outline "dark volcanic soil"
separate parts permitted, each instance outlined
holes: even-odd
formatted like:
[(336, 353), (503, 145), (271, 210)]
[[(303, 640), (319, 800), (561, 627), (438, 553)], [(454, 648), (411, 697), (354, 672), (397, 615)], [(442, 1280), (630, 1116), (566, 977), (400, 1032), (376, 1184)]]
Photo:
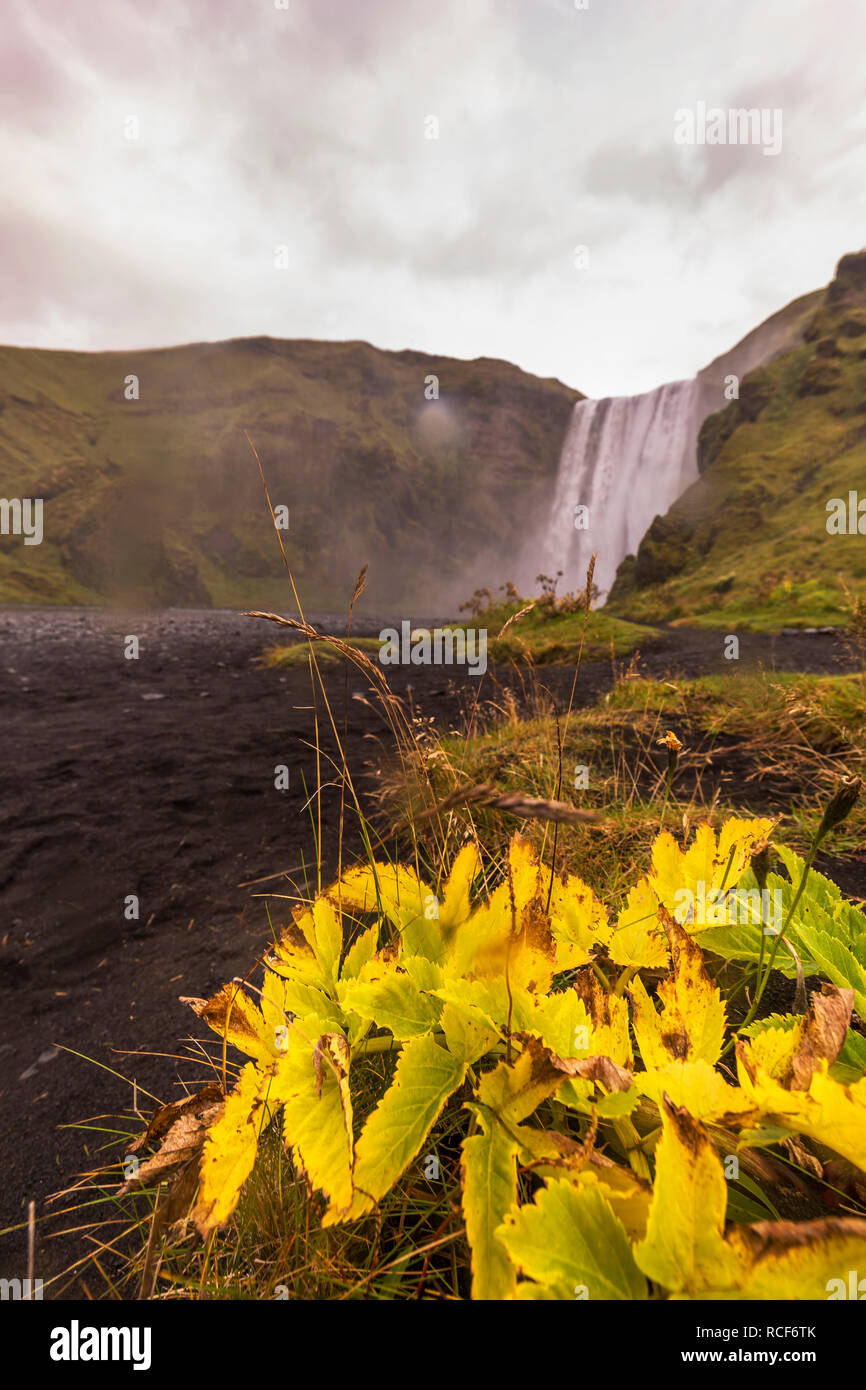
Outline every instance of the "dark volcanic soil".
[[(316, 786), (310, 682), (306, 672), (262, 670), (254, 663), (277, 629), (232, 613), (197, 612), (127, 615), (90, 610), (0, 610), (0, 1078), (0, 1229), (20, 1225), (33, 1198), (40, 1216), (51, 1210), (45, 1199), (84, 1168), (97, 1165), (104, 1134), (64, 1126), (129, 1108), (132, 1088), (100, 1067), (111, 1067), (166, 1102), (182, 1094), (181, 1079), (201, 1084), (201, 1069), (168, 1056), (201, 1029), (177, 996), (207, 995), (236, 973), (245, 974), (270, 933), (261, 892), (295, 892), (286, 878), (246, 885), (285, 869), (303, 892), (302, 864), (315, 858), (306, 790)], [(474, 699), (478, 682), (458, 668), (390, 668), (391, 687), (441, 724), (453, 723)], [(846, 658), (833, 636), (741, 637), (741, 662), (803, 670), (842, 669)], [(726, 668), (720, 634), (670, 630), (641, 663), (648, 673), (692, 676)], [(353, 770), (374, 763), (388, 747), (388, 732), (376, 708), (350, 699), (347, 753)], [(54, 1221), (38, 1227), (36, 1275), (49, 1280), (84, 1247), (51, 1237)], [(0, 1239), (0, 1277), (25, 1276), (26, 1231), (19, 1229)], [(335, 869), (339, 793), (330, 788), (322, 799), (325, 873)], [(612, 684), (610, 663), (594, 663), (581, 671), (578, 700), (585, 702)], [(551, 667), (539, 674), (552, 691), (568, 696), (572, 670)], [(342, 713), (344, 674), (331, 667), (325, 679), (334, 708)], [(129, 633), (140, 638), (139, 660), (124, 659), (124, 640)], [(273, 779), (279, 763), (289, 768), (290, 789), (278, 792)], [(140, 900), (139, 920), (125, 920), (124, 904), (131, 894)], [(363, 677), (350, 670), (349, 691), (367, 695)], [(356, 633), (378, 633), (382, 622), (355, 622)], [(483, 681), (484, 697), (495, 695), (496, 672)]]

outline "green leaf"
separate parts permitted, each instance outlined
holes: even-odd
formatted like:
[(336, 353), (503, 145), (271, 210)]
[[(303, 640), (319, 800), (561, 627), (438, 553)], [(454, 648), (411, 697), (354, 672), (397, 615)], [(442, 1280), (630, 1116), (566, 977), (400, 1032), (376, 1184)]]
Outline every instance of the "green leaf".
[(626, 1232), (606, 1199), (593, 1188), (577, 1188), (566, 1180), (555, 1180), (539, 1192), (532, 1204), (513, 1209), (496, 1233), (514, 1264), (531, 1279), (556, 1291), (554, 1297), (561, 1298), (566, 1288), (571, 1289), (573, 1298), (580, 1297), (584, 1289), (590, 1300), (634, 1301), (647, 1298), (646, 1283), (635, 1262)]
[[(841, 899), (841, 892), (840, 888), (813, 868), (810, 871), (804, 896), (801, 901), (811, 901), (819, 907), (832, 913), (834, 907)], [(805, 861), (791, 849), (781, 844), (774, 844), (775, 848), (787, 871), (792, 889), (796, 889), (800, 882), (805, 868)]]
[[(449, 1097), (463, 1081), (466, 1071), (465, 1064), (436, 1043), (431, 1035), (414, 1038), (402, 1049), (392, 1084), (366, 1122), (355, 1147), (355, 1197), (348, 1217), (363, 1215), (390, 1189), (417, 1153)], [(331, 1225), (342, 1217), (328, 1212), (322, 1224)]]
[(594, 1104), (595, 1111), (600, 1118), (620, 1118), (631, 1114), (638, 1104), (641, 1098), (637, 1087), (633, 1085), (627, 1090), (600, 1097)]
[(761, 1206), (760, 1220), (766, 1219), (767, 1214), (777, 1221), (783, 1220), (780, 1213), (767, 1196), (757, 1182), (746, 1173), (742, 1172), (737, 1180), (738, 1185), (751, 1194)]
[(408, 974), (392, 970), (375, 981), (351, 980), (341, 987), (343, 1008), (375, 1023), (377, 1027), (389, 1029), (398, 1040), (406, 1040), (428, 1032), (437, 1024), (441, 1008), (439, 1001), (421, 993)]
[(854, 1032), (849, 1029), (844, 1043), (836, 1064), (831, 1070), (831, 1075), (834, 1079), (847, 1081), (853, 1078), (846, 1076), (836, 1076), (836, 1067), (842, 1066), (855, 1077), (861, 1076), (866, 1070), (866, 1037)]
[(728, 1222), (745, 1223), (751, 1223), (766, 1220), (766, 1207), (752, 1200), (737, 1190), (733, 1184), (729, 1184), (729, 1189), (727, 1211), (727, 1218)]
[(866, 966), (856, 958), (850, 948), (830, 934), (801, 924), (794, 935), (795, 947), (800, 941), (814, 962), (817, 972), (839, 988), (852, 988), (854, 992), (854, 1007), (862, 1017), (866, 1012)]
[(740, 1037), (755, 1037), (768, 1029), (774, 1029), (791, 1030), (803, 1022), (801, 1016), (790, 1014), (785, 1015), (771, 1014), (763, 1018), (755, 1020), (750, 1024), (737, 1030)]

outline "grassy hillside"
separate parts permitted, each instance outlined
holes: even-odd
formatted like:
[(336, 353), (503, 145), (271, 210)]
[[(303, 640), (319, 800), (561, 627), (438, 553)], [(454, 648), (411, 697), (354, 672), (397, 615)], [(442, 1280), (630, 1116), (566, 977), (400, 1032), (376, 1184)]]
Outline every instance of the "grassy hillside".
[(843, 257), (831, 283), (816, 301), (812, 295), (790, 307), (807, 313), (801, 345), (781, 354), (742, 378), (739, 398), (705, 420), (699, 438), (700, 477), (663, 517), (656, 518), (636, 553), (621, 564), (608, 606), (610, 613), (638, 621), (688, 621), (702, 624), (761, 628), (834, 624), (846, 619), (846, 585), (856, 601), (866, 577), (866, 539), (860, 535), (836, 535), (827, 533), (827, 503), (858, 489), (866, 500), (866, 252)]
[[(0, 535), (0, 602), (228, 606), (286, 605), (287, 584), (256, 466), (242, 432), (248, 429), (264, 463), (273, 503), (291, 509), (287, 548), (306, 606), (343, 607), (360, 567), (369, 561), (367, 604), (454, 603), (477, 583), (485, 555), (515, 551), (529, 522), (546, 505), (571, 407), (580, 394), (554, 380), (539, 380), (506, 363), (487, 359), (467, 362), (410, 352), (388, 353), (364, 344), (255, 339), (156, 350), (88, 354), (0, 348), (0, 496), (44, 499), (44, 542), (25, 547), (21, 537)], [(130, 373), (140, 378), (140, 399), (125, 400), (124, 383)], [(425, 379), (438, 376), (440, 399), (425, 400)]]

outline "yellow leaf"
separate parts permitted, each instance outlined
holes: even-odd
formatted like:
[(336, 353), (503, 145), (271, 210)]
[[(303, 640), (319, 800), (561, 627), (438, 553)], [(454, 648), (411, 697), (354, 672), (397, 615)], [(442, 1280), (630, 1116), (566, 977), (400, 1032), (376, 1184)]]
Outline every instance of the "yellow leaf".
[(443, 900), (439, 910), (439, 926), (444, 931), (451, 931), (468, 918), (470, 912), (469, 897), (471, 886), (480, 869), (480, 860), (476, 846), (468, 843), (458, 854), (453, 865), (443, 893)]
[(433, 960), (440, 960), (444, 952), (444, 940), (436, 915), (438, 910), (436, 897), (431, 887), (422, 881), (413, 870), (403, 866), (377, 862), (372, 865), (363, 865), (350, 870), (331, 891), (344, 907), (349, 906), (364, 912), (380, 912), (401, 935), (403, 948), (407, 953), (424, 955)]
[(800, 1019), (790, 1028), (767, 1027), (750, 1040), (750, 1054), (754, 1064), (774, 1080), (784, 1083), (791, 1075), (793, 1059), (802, 1042), (805, 1021)]
[(826, 1059), (817, 1065), (807, 1090), (789, 1090), (757, 1065), (753, 1048), (747, 1044), (737, 1043), (738, 1073), (743, 1090), (771, 1123), (810, 1136), (866, 1171), (866, 1076), (851, 1086), (844, 1085), (830, 1078)]
[(550, 903), (551, 929), (556, 942), (556, 967), (557, 972), (589, 963), (597, 947), (610, 941), (611, 932), (605, 908), (585, 883), (575, 876), (569, 876), (563, 881), (554, 877)]
[(544, 993), (549, 989), (553, 973), (588, 961), (594, 948), (608, 939), (609, 933), (605, 910), (585, 884), (573, 877), (565, 881), (555, 878), (547, 867), (539, 862), (534, 848), (517, 834), (509, 845), (506, 880), (450, 936), (445, 964), (449, 975), (459, 977), (501, 975), (507, 970), (512, 986)]
[[(285, 1030), (288, 1022), (288, 1014), (298, 1012), (288, 1007), (286, 1001), (286, 991), (287, 981), (275, 973), (266, 969), (264, 975), (261, 1002), (261, 1013), (268, 1032), (275, 1040), (279, 1051), (280, 1039), (279, 1030)], [(316, 994), (319, 1001), (326, 1003), (326, 997), (321, 993), (310, 989), (309, 994)], [(312, 1007), (303, 1012), (313, 1012)]]
[(478, 1024), (500, 1031), (508, 1021), (510, 1011), (513, 1016), (513, 995), (510, 1006), (508, 991), (504, 979), (467, 980), (448, 976), (444, 984), (434, 991), (436, 997), (447, 1003), (454, 1003), (467, 1012)]
[(423, 992), (432, 992), (442, 987), (445, 981), (445, 974), (442, 966), (423, 956), (413, 956), (401, 954), (398, 967), (407, 974), (417, 988)]
[(597, 1190), (608, 1203), (633, 1243), (643, 1239), (646, 1233), (653, 1190), (630, 1170), (613, 1166), (597, 1169), (586, 1167), (572, 1179), (578, 1187)]
[(580, 994), (588, 1013), (591, 1025), (590, 1050), (593, 1054), (608, 1057), (622, 1067), (631, 1067), (634, 1059), (629, 1029), (628, 1001), (603, 989), (593, 970), (588, 968), (579, 971), (575, 978), (574, 989)]
[(554, 963), (554, 945), (545, 904), (549, 873), (537, 860), (534, 849), (516, 835), (508, 851), (508, 878), (494, 892), (455, 932), (449, 943), (446, 968), (449, 975), (485, 977), (506, 975), (513, 990), (525, 987), (543, 992), (550, 988)]
[(530, 1167), (536, 1177), (555, 1179), (564, 1178), (579, 1188), (595, 1187), (608, 1202), (633, 1241), (642, 1239), (645, 1234), (652, 1191), (651, 1187), (636, 1176), (632, 1169), (621, 1167), (602, 1155), (593, 1151), (591, 1142), (581, 1143), (555, 1131), (540, 1130), (527, 1125), (519, 1125), (512, 1130), (520, 1142), (519, 1161)]
[(646, 1298), (646, 1283), (635, 1263), (626, 1231), (601, 1192), (594, 1188), (577, 1189), (566, 1180), (551, 1182), (537, 1194), (533, 1203), (512, 1210), (496, 1234), (516, 1266), (533, 1280), (552, 1289), (559, 1298), (567, 1287), (572, 1290), (572, 1298), (588, 1297), (589, 1301), (606, 1300), (632, 1301)]
[(191, 1217), (202, 1235), (224, 1223), (235, 1209), (242, 1187), (254, 1165), (260, 1132), (269, 1115), (266, 1104), (272, 1080), (272, 1069), (264, 1073), (258, 1071), (252, 1062), (243, 1068), (236, 1086), (226, 1099), (222, 1114), (209, 1131), (203, 1150), (198, 1201)]
[(357, 977), (362, 967), (375, 956), (378, 945), (379, 929), (378, 925), (374, 925), (359, 934), (348, 950), (345, 957), (341, 971), (341, 980), (353, 979)]
[(663, 1134), (656, 1151), (656, 1172), (646, 1238), (635, 1249), (635, 1258), (642, 1271), (655, 1282), (672, 1291), (692, 1293), (703, 1288), (726, 1288), (736, 1283), (740, 1261), (723, 1240), (728, 1193), (723, 1168), (702, 1125), (683, 1110), (663, 1101)]
[(344, 1023), (338, 1004), (320, 989), (280, 975), (267, 968), (264, 977), (261, 1008), (270, 1040), (276, 1043), (277, 1052), (284, 1052), (293, 1017), (315, 1014), (327, 1019), (329, 1030), (339, 1030)]
[(617, 925), (613, 932), (607, 949), (610, 957), (617, 964), (639, 968), (664, 969), (668, 962), (667, 942), (658, 922), (658, 900), (648, 880), (644, 878), (628, 892), (627, 905), (619, 914)]
[(516, 1156), (518, 1145), (513, 1136), (493, 1117), (481, 1112), (480, 1117), (481, 1133), (466, 1138), (462, 1145), (463, 1210), (471, 1253), (472, 1283), (472, 1298), (476, 1300), (502, 1300), (508, 1298), (516, 1286), (516, 1272), (502, 1244), (494, 1238), (494, 1233), (517, 1198)]
[[(711, 827), (705, 823), (697, 828), (693, 842), (684, 854), (671, 834), (664, 830), (657, 838), (653, 847), (650, 885), (661, 903), (680, 925), (688, 922), (692, 932), (716, 925), (714, 921), (701, 919), (699, 904), (712, 908), (717, 894), (726, 893), (737, 885), (749, 864), (752, 849), (771, 832), (774, 822), (764, 818), (750, 819), (731, 818), (722, 827), (718, 843)], [(692, 911), (698, 911), (698, 921), (690, 917), (687, 895), (691, 895)]]
[(695, 1119), (707, 1122), (723, 1123), (729, 1118), (740, 1122), (757, 1111), (754, 1101), (741, 1090), (728, 1084), (720, 1073), (704, 1060), (689, 1061), (668, 1061), (665, 1065), (634, 1074), (635, 1085), (661, 1108), (664, 1093), (676, 1106), (683, 1107)]
[(533, 1034), (557, 1055), (563, 1057), (587, 1056), (593, 1051), (603, 1052), (603, 1047), (590, 1042), (590, 1021), (586, 1006), (574, 988), (556, 994), (536, 997), (521, 995), (515, 1002), (517, 1006), (513, 1012), (514, 1029)]
[(512, 1296), (513, 1301), (574, 1301), (574, 1294), (570, 1285), (564, 1280), (556, 1280), (546, 1285), (538, 1284), (527, 1280), (519, 1283)]
[(718, 988), (713, 985), (706, 974), (700, 949), (686, 931), (671, 921), (668, 927), (673, 967), (673, 975), (658, 986), (657, 995), (663, 1007), (659, 1015), (640, 978), (635, 978), (631, 987), (634, 1031), (644, 1064), (647, 1068), (664, 1068), (668, 1062), (700, 1060), (715, 1063), (720, 1055), (724, 1037), (725, 1011)]
[[(271, 1098), (283, 1104), (283, 1130), (285, 1143), (292, 1146), (296, 1164), (305, 1171), (313, 1187), (324, 1191), (334, 1210), (347, 1210), (352, 1202), (353, 1132), (353, 1114), (349, 1083), (349, 1046), (341, 1033), (320, 1033), (322, 1020), (312, 1016), (298, 1021), (299, 1030), (290, 1040), (288, 1052), (278, 1063)], [(300, 1033), (317, 1038), (313, 1050), (301, 1042)]]
[(505, 1125), (512, 1126), (520, 1122), (533, 1112), (542, 1101), (554, 1093), (566, 1076), (558, 1067), (549, 1051), (530, 1038), (512, 1065), (504, 1060), (480, 1078), (476, 1092), (479, 1103), (493, 1111)]
[(852, 1282), (850, 1271), (862, 1272), (866, 1265), (866, 1220), (832, 1217), (808, 1222), (767, 1222), (732, 1228), (730, 1241), (745, 1268), (740, 1297), (755, 1300), (818, 1301), (853, 1298), (862, 1299), (864, 1295), (856, 1273)]
[(440, 1021), (449, 1051), (468, 1066), (472, 1065), (489, 1051), (499, 1040), (498, 1030), (480, 1020), (472, 1009), (458, 1003), (451, 1002), (444, 1005)]
[(268, 1063), (280, 1054), (273, 1028), (268, 1024), (260, 1011), (244, 992), (241, 986), (233, 983), (225, 983), (217, 994), (207, 1001), (193, 998), (183, 999), (203, 1021), (230, 1044), (262, 1063)]
[(751, 1039), (749, 1054), (752, 1066), (756, 1067), (790, 1090), (806, 1090), (814, 1073), (825, 1060), (829, 1065), (835, 1062), (844, 1044), (851, 1018), (854, 1000), (854, 990), (840, 989), (831, 984), (823, 984), (821, 992), (815, 991), (811, 994), (807, 1015), (794, 1019), (790, 1027), (770, 1027), (763, 1029)]
[(336, 981), (343, 942), (342, 923), (332, 903), (324, 896), (320, 895), (314, 901), (312, 911), (315, 933), (315, 953), (325, 975), (332, 983)]
[[(318, 960), (312, 947), (297, 923), (293, 922), (284, 928), (279, 939), (265, 961), (270, 970), (289, 979), (324, 990), (329, 987), (329, 981)], [(303, 913), (298, 913), (308, 930), (312, 930), (312, 913), (306, 921)]]

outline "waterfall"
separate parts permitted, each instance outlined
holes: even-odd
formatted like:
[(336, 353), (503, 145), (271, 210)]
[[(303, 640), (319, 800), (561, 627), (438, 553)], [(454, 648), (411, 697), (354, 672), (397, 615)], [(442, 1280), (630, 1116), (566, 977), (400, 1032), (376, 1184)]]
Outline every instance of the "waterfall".
[[(669, 383), (643, 395), (580, 401), (575, 406), (560, 457), (555, 493), (541, 551), (547, 573), (563, 570), (559, 593), (583, 589), (590, 555), (598, 551), (594, 581), (605, 593), (613, 583), (619, 562), (635, 550), (656, 515), (663, 514), (697, 476), (696, 453), (698, 384), (694, 379)], [(577, 529), (577, 507), (586, 507), (585, 529)]]

